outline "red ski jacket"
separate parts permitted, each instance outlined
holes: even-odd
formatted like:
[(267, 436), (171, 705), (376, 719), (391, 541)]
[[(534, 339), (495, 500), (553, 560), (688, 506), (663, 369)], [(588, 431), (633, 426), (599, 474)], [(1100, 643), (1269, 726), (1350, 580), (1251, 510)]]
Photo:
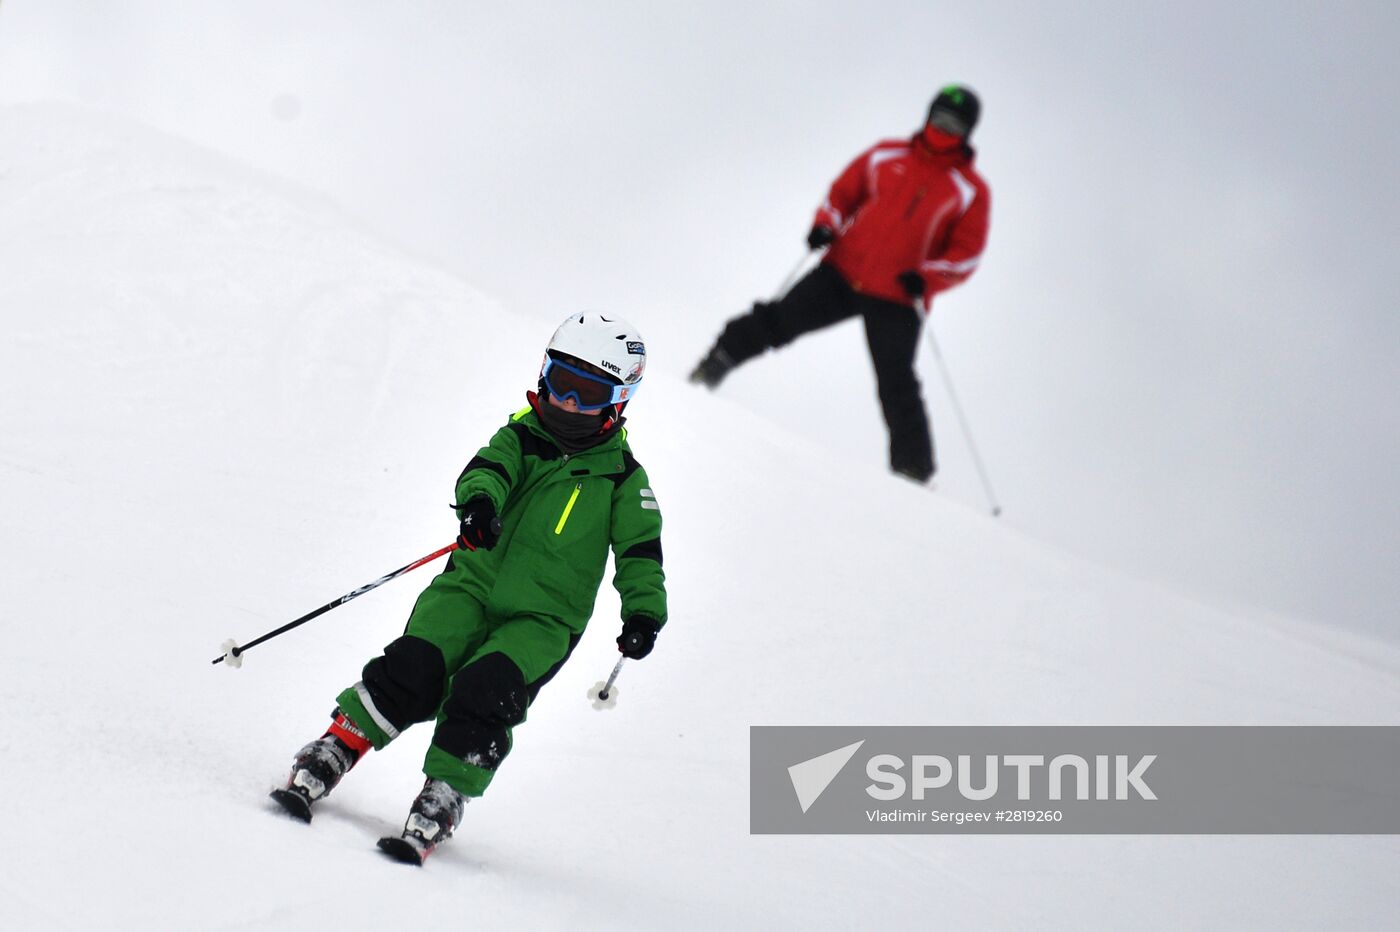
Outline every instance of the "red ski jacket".
[(896, 278), (904, 271), (917, 270), (925, 281), (923, 307), (927, 312), (934, 294), (965, 281), (976, 268), (986, 240), (989, 224), (990, 190), (975, 168), (970, 150), (935, 152), (917, 136), (912, 139), (881, 141), (852, 162), (834, 183), (813, 224), (830, 227), (837, 235), (822, 261), (833, 265), (856, 291), (902, 304), (911, 300)]

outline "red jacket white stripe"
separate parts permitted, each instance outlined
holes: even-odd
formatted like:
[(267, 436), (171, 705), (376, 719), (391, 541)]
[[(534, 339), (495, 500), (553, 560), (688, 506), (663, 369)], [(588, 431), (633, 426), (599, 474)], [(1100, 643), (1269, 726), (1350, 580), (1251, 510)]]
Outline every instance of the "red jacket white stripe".
[(833, 265), (856, 291), (902, 304), (911, 300), (896, 278), (903, 272), (916, 269), (925, 280), (924, 309), (928, 310), (933, 295), (966, 280), (975, 270), (984, 247), (989, 226), (990, 194), (987, 184), (975, 170), (971, 151), (934, 152), (918, 135), (913, 139), (882, 141), (858, 157), (838, 176), (813, 223), (830, 227), (837, 235), (822, 261)]

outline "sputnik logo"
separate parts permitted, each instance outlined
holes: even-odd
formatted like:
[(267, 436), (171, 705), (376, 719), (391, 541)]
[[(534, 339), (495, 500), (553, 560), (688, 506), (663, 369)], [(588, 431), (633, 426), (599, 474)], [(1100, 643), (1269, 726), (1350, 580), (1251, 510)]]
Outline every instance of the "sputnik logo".
[(808, 811), (864, 743), (863, 740), (790, 766), (788, 772), (803, 813)]

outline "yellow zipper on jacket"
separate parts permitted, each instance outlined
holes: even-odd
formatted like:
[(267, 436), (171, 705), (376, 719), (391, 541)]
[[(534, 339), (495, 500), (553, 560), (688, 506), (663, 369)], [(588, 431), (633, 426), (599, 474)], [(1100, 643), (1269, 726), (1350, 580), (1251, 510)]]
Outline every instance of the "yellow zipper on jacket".
[(580, 494), (583, 483), (579, 481), (576, 485), (558, 522), (554, 531), (555, 535), (560, 535)]

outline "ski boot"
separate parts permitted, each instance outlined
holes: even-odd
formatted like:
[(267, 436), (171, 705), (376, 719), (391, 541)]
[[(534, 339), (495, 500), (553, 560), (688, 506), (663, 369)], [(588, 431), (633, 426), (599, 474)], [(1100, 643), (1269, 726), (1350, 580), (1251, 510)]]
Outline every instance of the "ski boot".
[(932, 479), (935, 471), (929, 467), (910, 464), (900, 464), (891, 467), (893, 473), (910, 480), (917, 484), (933, 489), (934, 485)]
[(378, 847), (391, 857), (401, 862), (419, 865), (443, 842), (452, 836), (462, 817), (467, 798), (444, 782), (428, 778), (413, 804), (401, 836), (387, 836), (379, 840)]
[(305, 822), (311, 822), (311, 805), (328, 795), (369, 747), (368, 741), (355, 725), (337, 711), (334, 723), (325, 735), (307, 744), (297, 753), (285, 787), (273, 790), (269, 795), (291, 815)]
[(736, 364), (730, 355), (722, 348), (717, 343), (698, 364), (689, 376), (689, 381), (713, 389), (717, 388), (722, 381)]

